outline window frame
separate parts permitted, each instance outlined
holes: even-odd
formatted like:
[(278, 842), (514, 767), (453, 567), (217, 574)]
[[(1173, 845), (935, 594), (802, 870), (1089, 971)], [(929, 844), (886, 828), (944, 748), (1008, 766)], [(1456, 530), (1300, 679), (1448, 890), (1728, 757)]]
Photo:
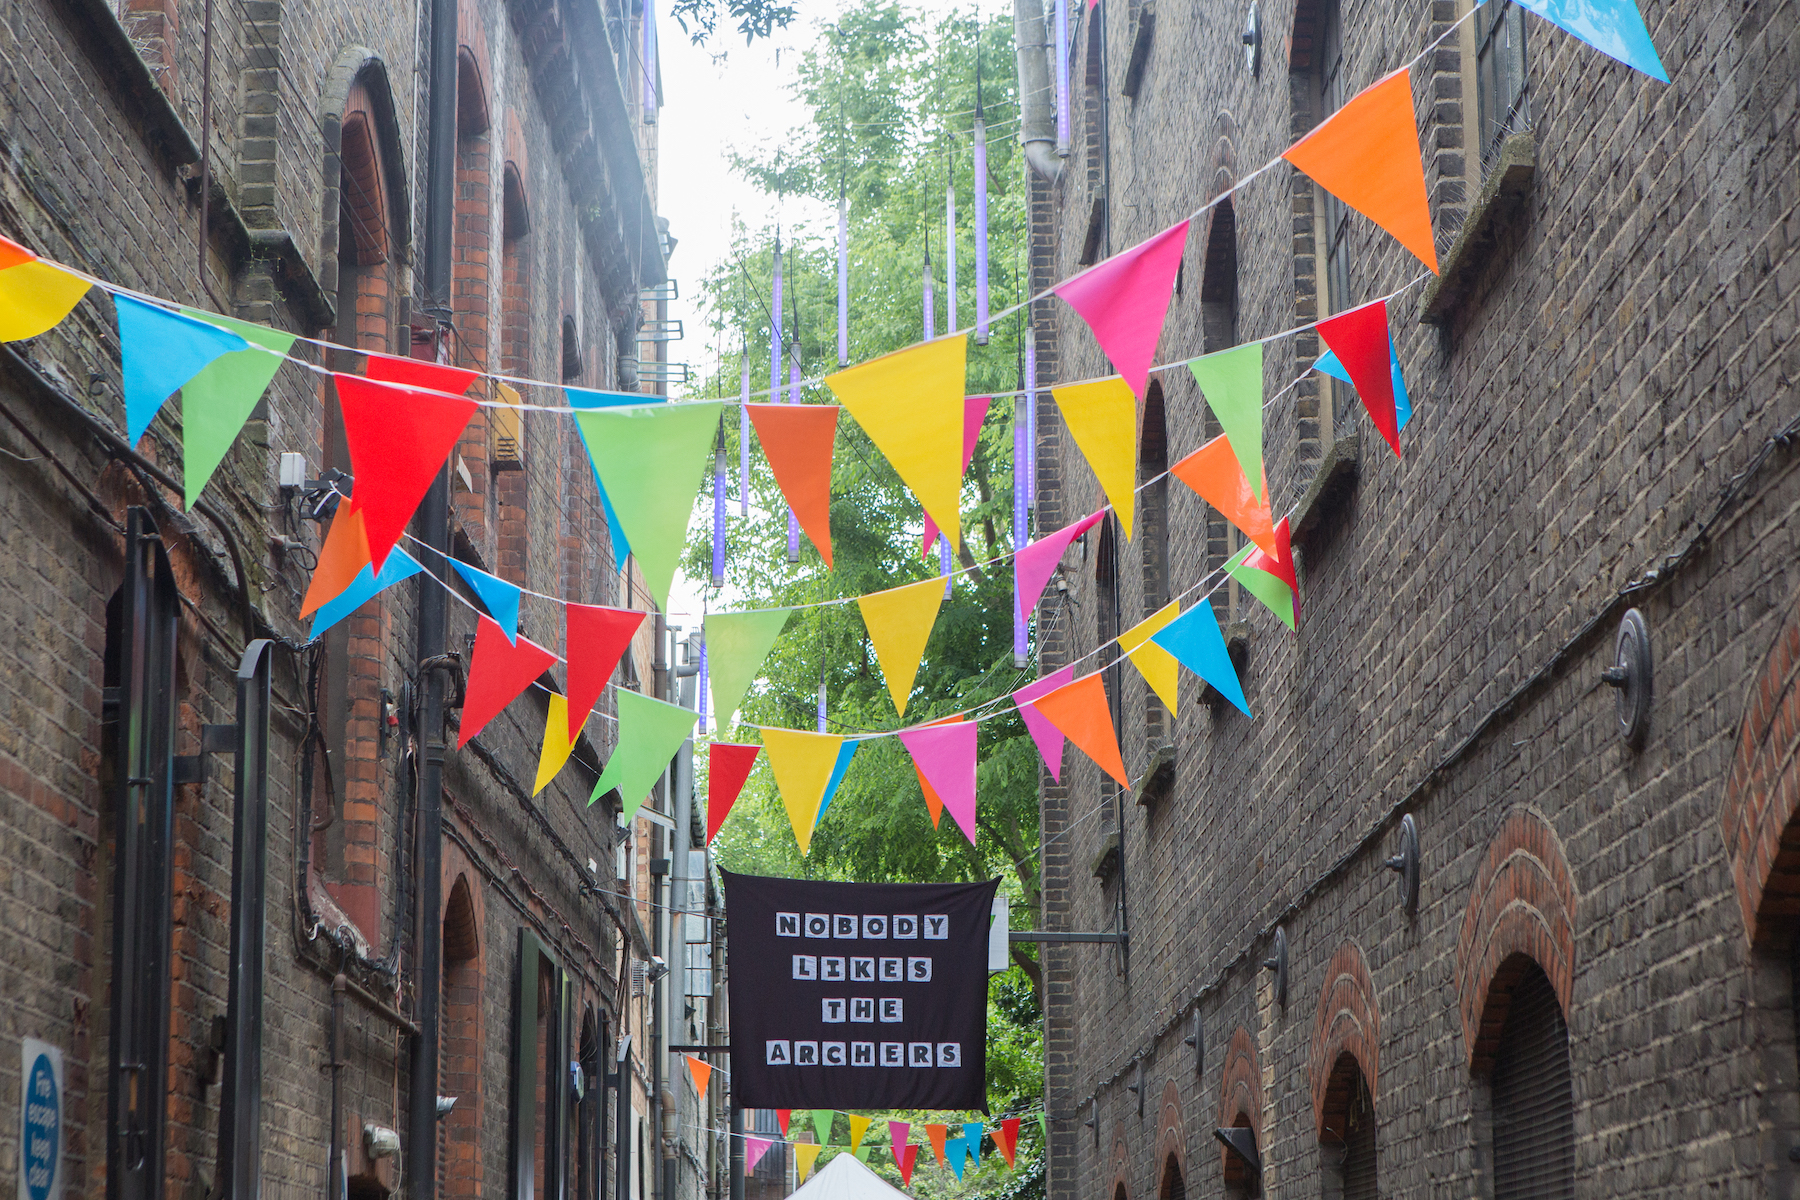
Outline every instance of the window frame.
[[(1528, 53), (1523, 9), (1516, 0), (1486, 0), (1475, 5), (1473, 25), (1477, 128), (1475, 142), (1479, 158), (1481, 178), (1485, 179), (1505, 138), (1530, 127)], [(1491, 117), (1503, 106), (1505, 116)]]

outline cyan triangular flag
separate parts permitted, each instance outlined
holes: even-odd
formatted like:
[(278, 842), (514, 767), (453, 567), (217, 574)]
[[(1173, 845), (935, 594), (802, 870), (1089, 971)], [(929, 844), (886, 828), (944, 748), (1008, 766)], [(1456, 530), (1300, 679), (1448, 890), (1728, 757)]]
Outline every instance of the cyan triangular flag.
[(1656, 51), (1641, 13), (1632, 0), (1520, 0), (1521, 5), (1617, 60), (1664, 83), (1669, 83), (1669, 77)]
[(958, 1181), (962, 1180), (968, 1149), (966, 1137), (946, 1138), (944, 1149), (947, 1161), (953, 1170)]
[[(564, 387), (564, 391), (572, 409), (590, 409), (662, 403), (667, 398), (653, 394), (623, 393)], [(622, 571), (631, 548), (596, 468), (595, 480), (607, 522), (615, 559), (615, 569)], [(581, 435), (591, 463), (593, 459), (592, 447), (587, 445), (585, 432), (577, 421), (577, 428)]]
[[(1391, 371), (1397, 420), (1396, 429), (1403, 429), (1410, 419), (1412, 413), (1399, 360), (1390, 335), (1389, 341)], [(1314, 368), (1334, 378), (1350, 383), (1349, 375), (1334, 352), (1329, 350), (1313, 364)]]
[(815, 827), (824, 815), (844, 777), (848, 767), (859, 745), (857, 740), (847, 739), (840, 745), (834, 765), (823, 792), (820, 805), (814, 823)]
[(979, 1167), (980, 1163), (980, 1147), (985, 1129), (984, 1122), (966, 1122), (963, 1127), (963, 1135), (968, 1147), (968, 1151), (974, 1166)]
[(1152, 636), (1151, 641), (1166, 650), (1191, 671), (1202, 678), (1247, 716), (1251, 716), (1236, 670), (1230, 659), (1220, 627), (1209, 601), (1201, 598), (1193, 607)]
[(374, 573), (372, 564), (365, 564), (349, 586), (335, 598), (323, 605), (315, 613), (308, 637), (312, 641), (330, 627), (352, 613), (368, 600), (388, 587), (421, 572), (424, 567), (398, 546), (391, 550), (379, 576)]
[(219, 357), (249, 348), (246, 340), (236, 334), (170, 310), (121, 294), (114, 294), (121, 345), (123, 396), (126, 410), (129, 444), (136, 445), (166, 399)]
[(517, 586), (454, 558), (450, 563), (481, 599), (490, 616), (506, 635), (509, 643), (516, 644), (521, 589)]

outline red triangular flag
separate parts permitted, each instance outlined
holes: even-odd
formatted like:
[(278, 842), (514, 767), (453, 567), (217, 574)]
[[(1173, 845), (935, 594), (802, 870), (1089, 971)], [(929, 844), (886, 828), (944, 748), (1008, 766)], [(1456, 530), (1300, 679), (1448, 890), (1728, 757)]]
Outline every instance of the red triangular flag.
[(896, 1163), (900, 1173), (904, 1186), (909, 1186), (916, 1162), (919, 1145), (909, 1143), (904, 1148), (904, 1154), (902, 1159)]
[[(979, 436), (993, 399), (989, 396), (965, 397), (965, 414), (962, 471), (966, 475), (979, 442)], [(940, 531), (934, 518), (927, 512), (924, 516), (924, 527), (921, 545), (923, 555), (929, 559), (933, 548), (940, 536)]]
[(775, 1111), (780, 1129), (785, 1138), (788, 1132), (792, 1109), (776, 1109)]
[(462, 396), (478, 375), (477, 371), (455, 367), (425, 360), (374, 353), (369, 353), (365, 374), (369, 379), (438, 391), (454, 396)]
[(753, 404), (746, 406), (772, 471), (799, 524), (820, 553), (828, 570), (832, 565), (830, 525), (830, 495), (834, 440), (839, 410), (838, 406)]
[(1052, 289), (1071, 305), (1089, 326), (1104, 351), (1140, 401), (1144, 398), (1148, 375), (1170, 303), (1187, 236), (1188, 222), (1184, 221), (1145, 242), (1108, 259)]
[(741, 790), (760, 750), (760, 745), (720, 743), (709, 744), (708, 754), (707, 830), (705, 844), (710, 845)]
[(1000, 1135), (996, 1140), (1009, 1168), (1015, 1167), (1015, 1157), (1021, 1120), (1017, 1118), (1006, 1118), (1000, 1122), (998, 1131)]
[(1036, 699), (1033, 703), (1037, 710), (1092, 760), (1122, 785), (1130, 789), (1131, 783), (1121, 759), (1116, 732), (1112, 720), (1101, 673), (1095, 672)]
[(701, 1097), (705, 1097), (713, 1068), (710, 1064), (693, 1055), (685, 1055), (686, 1063), (698, 1093)]
[(1294, 616), (1297, 622), (1300, 614), (1300, 600), (1295, 563), (1292, 555), (1289, 519), (1284, 516), (1274, 529), (1277, 553), (1273, 556), (1257, 548), (1246, 557), (1246, 565), (1273, 575), (1287, 584), (1293, 594)]
[(566, 615), (565, 649), (568, 662), (568, 735), (572, 740), (584, 724), (646, 615), (643, 611), (569, 603), (565, 605)]
[(490, 617), (478, 617), (478, 631), (470, 663), (457, 743), (459, 749), (557, 660), (551, 652), (521, 636), (516, 644), (509, 642), (504, 631)]
[(1401, 452), (1398, 435), (1386, 300), (1378, 300), (1319, 322), (1316, 328), (1330, 349), (1337, 355), (1377, 429), (1399, 457)]
[(363, 515), (371, 559), (378, 573), (478, 406), (471, 400), (455, 400), (411, 388), (339, 373), (335, 378), (352, 466), (354, 507)]
[(316, 564), (299, 615), (304, 618), (345, 591), (371, 559), (362, 517), (350, 502), (340, 501), (329, 530), (317, 556)]

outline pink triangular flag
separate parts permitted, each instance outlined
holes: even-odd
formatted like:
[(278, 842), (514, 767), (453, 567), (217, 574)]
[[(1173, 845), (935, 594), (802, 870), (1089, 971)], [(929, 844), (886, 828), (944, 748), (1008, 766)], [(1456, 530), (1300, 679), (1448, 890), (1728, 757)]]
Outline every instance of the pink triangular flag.
[(761, 1158), (772, 1146), (774, 1140), (750, 1136), (745, 1138), (744, 1165), (744, 1171), (746, 1175), (753, 1172)]
[[(965, 415), (962, 470), (966, 476), (979, 441), (980, 430), (984, 423), (991, 404), (991, 396), (965, 397)], [(939, 527), (930, 514), (926, 512), (922, 545), (922, 554), (928, 558), (939, 537)]]
[(900, 731), (899, 737), (912, 756), (919, 770), (972, 844), (976, 843), (976, 758), (979, 727), (976, 723), (960, 721)]
[(910, 1122), (896, 1120), (888, 1121), (895, 1165), (899, 1166), (905, 1157), (905, 1153), (910, 1133)]
[(1059, 782), (1065, 738), (1063, 734), (1045, 717), (1030, 702), (1073, 681), (1075, 665), (1071, 664), (1020, 689), (1013, 694), (1013, 698), (1030, 733), (1054, 780)]
[(1100, 521), (1104, 513), (1099, 511), (1073, 524), (1046, 535), (1017, 552), (1014, 557), (1017, 611), (1027, 616), (1036, 606), (1061, 557), (1072, 542)]
[(1393, 385), (1393, 361), (1385, 300), (1378, 300), (1319, 322), (1316, 328), (1322, 338), (1337, 356), (1376, 428), (1398, 457), (1401, 453)]
[(1185, 245), (1189, 222), (1183, 221), (1151, 239), (1102, 262), (1055, 287), (1054, 291), (1073, 307), (1092, 330), (1101, 347), (1141, 401), (1145, 394), (1148, 374), (1164, 324)]

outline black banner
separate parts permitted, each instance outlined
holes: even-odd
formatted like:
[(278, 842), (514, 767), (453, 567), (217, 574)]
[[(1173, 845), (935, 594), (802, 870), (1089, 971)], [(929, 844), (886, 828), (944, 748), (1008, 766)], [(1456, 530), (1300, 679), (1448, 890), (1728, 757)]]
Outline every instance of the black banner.
[(897, 1108), (986, 1110), (985, 1073), (988, 931), (998, 879), (974, 884), (851, 884), (767, 878), (725, 873), (733, 1102), (744, 1108)]

